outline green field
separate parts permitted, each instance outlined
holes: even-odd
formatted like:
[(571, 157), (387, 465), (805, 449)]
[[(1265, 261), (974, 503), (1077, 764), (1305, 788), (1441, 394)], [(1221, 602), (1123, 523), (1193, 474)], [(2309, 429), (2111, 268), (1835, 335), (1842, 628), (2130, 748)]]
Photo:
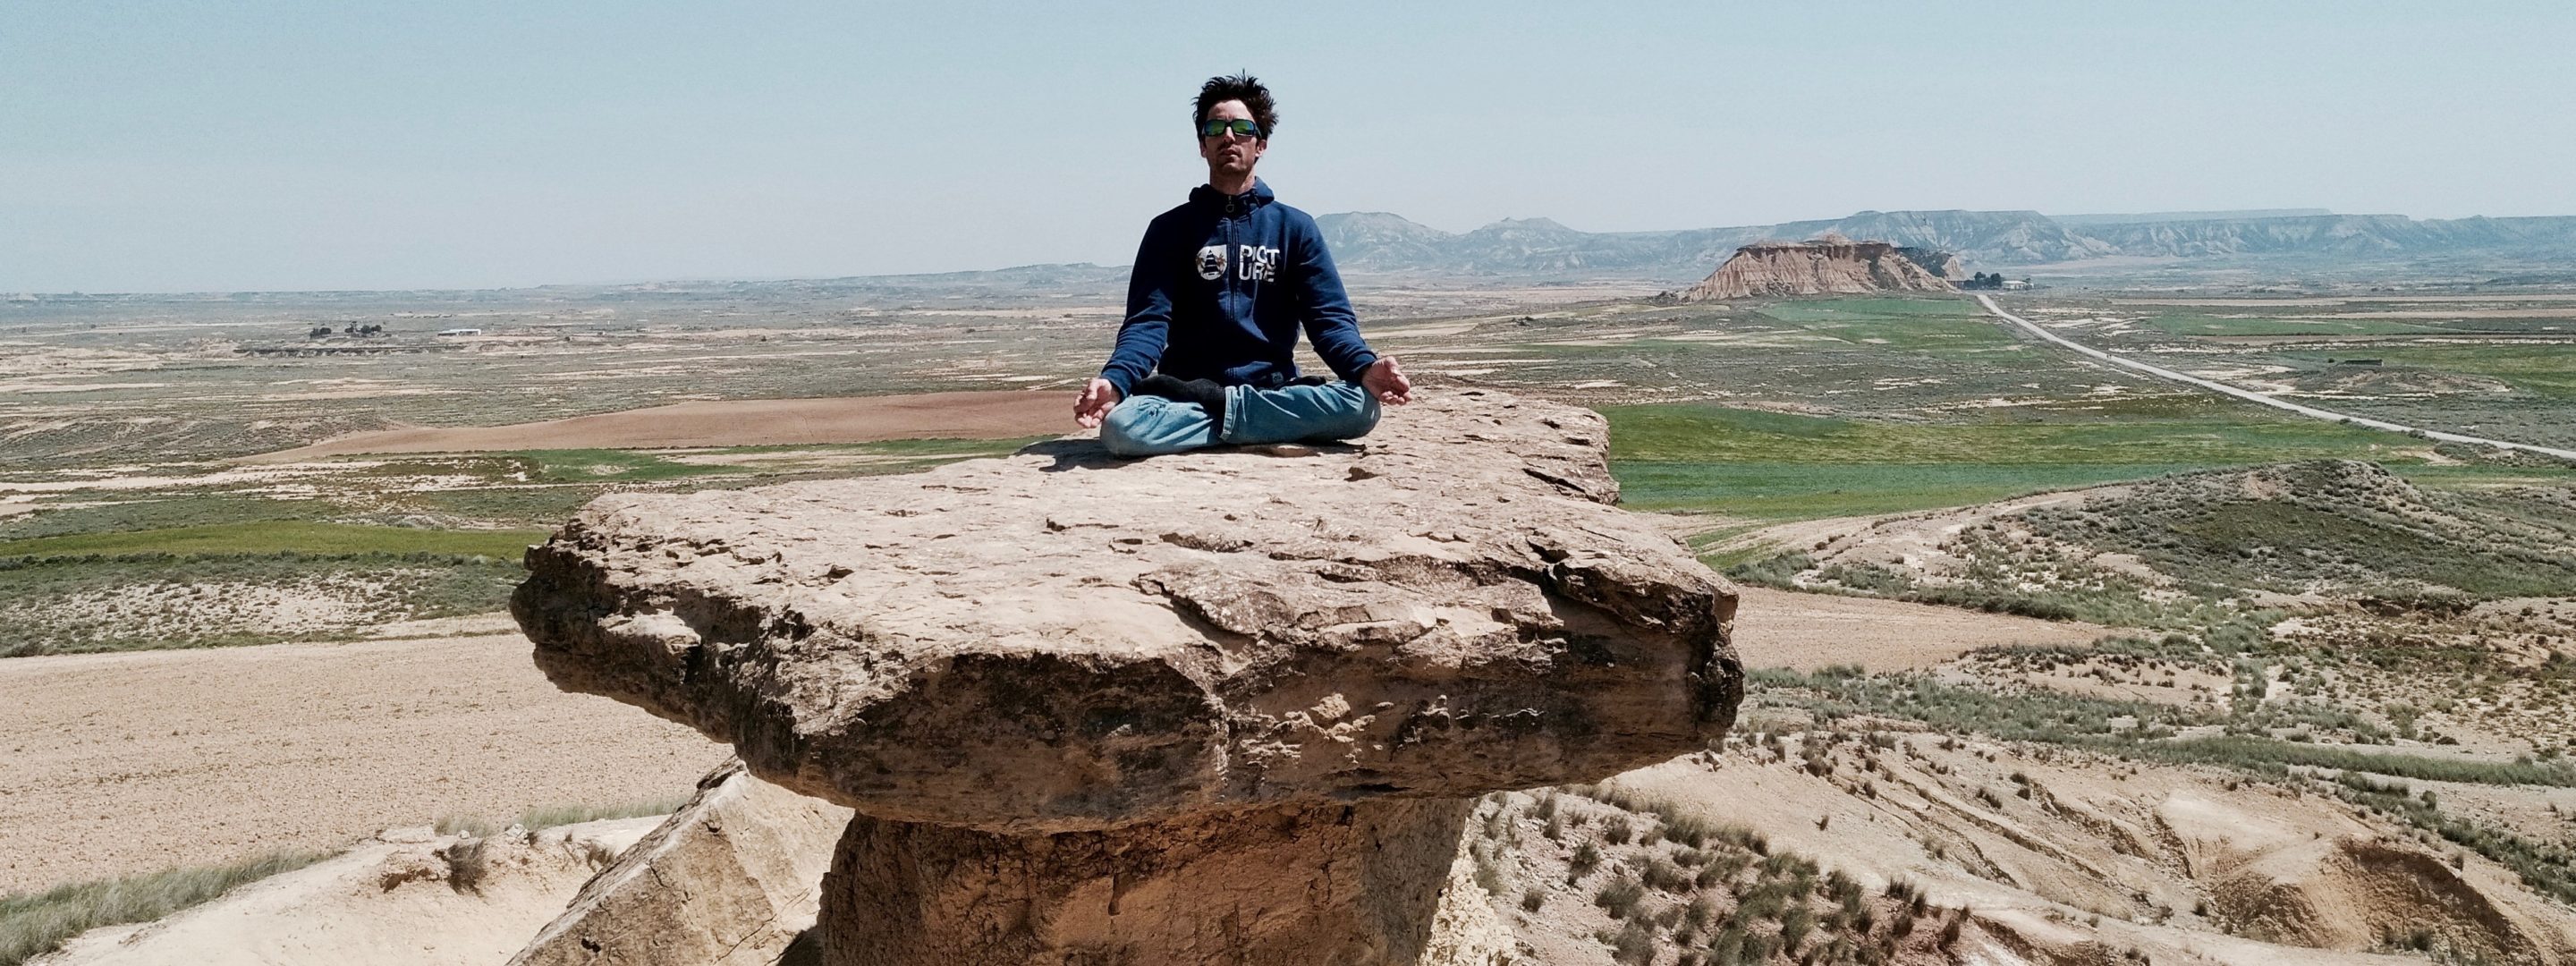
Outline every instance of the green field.
[(1907, 511), (1973, 504), (2026, 493), (2157, 476), (2183, 470), (2317, 458), (2353, 458), (2404, 464), (2423, 444), (2400, 435), (2294, 418), (2273, 418), (2251, 408), (2163, 397), (2088, 409), (2037, 406), (2005, 417), (1970, 423), (1916, 423), (1803, 415), (1695, 404), (1610, 407), (1612, 469), (1623, 485), (1624, 503), (1639, 510), (1711, 511), (1768, 521)]
[(549, 530), (448, 531), (296, 521), (267, 521), (72, 535), (0, 541), (0, 558), (85, 556), (295, 554), (325, 556), (375, 553), (473, 555), (515, 559), (528, 544), (545, 541)]
[(1762, 308), (1759, 314), (1816, 334), (1829, 336), (1852, 345), (1931, 355), (1962, 355), (1999, 350), (2019, 351), (2020, 342), (1981, 313), (1976, 303), (1958, 299), (1855, 298), (1773, 304)]
[(349, 459), (297, 480), (314, 495), (281, 499), (255, 475), (233, 490), (207, 484), (214, 464), (155, 466), (152, 476), (176, 481), (159, 490), (71, 490), (48, 495), (64, 502), (0, 522), (0, 657), (145, 648), (199, 647), (352, 637), (387, 622), (495, 612), (521, 577), (522, 553), (588, 501), (610, 492), (673, 492), (914, 471), (963, 458), (1006, 454), (1029, 441), (934, 439), (844, 445), (774, 446), (675, 451), (561, 450)]
[[(2555, 402), (2576, 401), (2576, 346), (2566, 345), (2375, 345), (2365, 351), (2391, 367), (2410, 367), (2443, 372), (2488, 376), (2515, 388)], [(2301, 351), (2288, 356), (2319, 363), (2331, 355), (2351, 356), (2355, 351), (2343, 350), (2334, 353)]]
[(2362, 319), (2288, 318), (2234, 315), (2166, 314), (2150, 318), (2146, 324), (2157, 331), (2179, 336), (2318, 336), (2440, 333), (2442, 328), (2407, 321)]
[(1613, 473), (1622, 483), (1622, 506), (1641, 511), (1711, 512), (1775, 522), (1832, 517), (1887, 514), (1977, 504), (2030, 493), (2090, 486), (2164, 474), (2195, 467), (2175, 465), (1940, 465), (1614, 461)]

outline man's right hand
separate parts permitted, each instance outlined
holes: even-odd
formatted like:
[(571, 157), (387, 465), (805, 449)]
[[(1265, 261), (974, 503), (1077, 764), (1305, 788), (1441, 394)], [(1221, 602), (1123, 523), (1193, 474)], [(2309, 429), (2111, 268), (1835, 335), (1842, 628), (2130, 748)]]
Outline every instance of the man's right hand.
[(1097, 428), (1109, 411), (1121, 401), (1121, 392), (1106, 378), (1093, 378), (1080, 394), (1074, 408), (1074, 418), (1078, 426), (1086, 429)]

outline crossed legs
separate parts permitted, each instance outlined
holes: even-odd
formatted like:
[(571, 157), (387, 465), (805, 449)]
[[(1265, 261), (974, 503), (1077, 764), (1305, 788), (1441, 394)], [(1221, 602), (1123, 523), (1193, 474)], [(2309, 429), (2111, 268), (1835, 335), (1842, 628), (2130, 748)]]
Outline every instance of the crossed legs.
[(1320, 385), (1294, 385), (1271, 390), (1242, 386), (1228, 388), (1223, 427), (1215, 424), (1201, 405), (1150, 395), (1132, 395), (1103, 418), (1099, 437), (1110, 453), (1126, 458), (1181, 452), (1219, 444), (1252, 445), (1291, 442), (1332, 442), (1367, 435), (1379, 418), (1379, 404), (1359, 385), (1343, 381)]

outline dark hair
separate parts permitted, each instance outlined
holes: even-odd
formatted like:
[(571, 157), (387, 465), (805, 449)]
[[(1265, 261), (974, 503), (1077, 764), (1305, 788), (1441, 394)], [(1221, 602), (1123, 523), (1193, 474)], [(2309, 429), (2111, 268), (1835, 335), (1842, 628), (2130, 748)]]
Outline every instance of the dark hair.
[(1213, 76), (1203, 84), (1196, 98), (1193, 125), (1194, 134), (1213, 107), (1228, 100), (1241, 100), (1261, 130), (1261, 139), (1266, 141), (1275, 129), (1277, 117), (1274, 103), (1268, 89), (1249, 73), (1239, 72), (1233, 76)]

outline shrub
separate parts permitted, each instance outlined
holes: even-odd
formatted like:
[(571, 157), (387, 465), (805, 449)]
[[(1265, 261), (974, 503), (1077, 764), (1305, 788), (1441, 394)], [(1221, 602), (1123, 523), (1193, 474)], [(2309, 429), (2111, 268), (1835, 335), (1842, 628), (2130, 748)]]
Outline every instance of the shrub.
[(1662, 856), (1654, 855), (1647, 858), (1640, 872), (1641, 881), (1648, 887), (1667, 892), (1687, 892), (1693, 884), (1693, 877)]
[(1491, 896), (1498, 898), (1508, 895), (1508, 886), (1503, 873), (1491, 849), (1481, 842), (1471, 848), (1471, 858), (1474, 866), (1473, 877), (1478, 886)]
[(1579, 845), (1569, 858), (1569, 881), (1578, 881), (1599, 866), (1602, 859), (1602, 853), (1594, 843), (1586, 841)]
[(1809, 907), (1802, 903), (1786, 909), (1780, 920), (1780, 938), (1785, 950), (1793, 952), (1813, 928), (1815, 921), (1814, 913)]
[(1923, 896), (1920, 887), (1910, 879), (1899, 877), (1893, 877), (1885, 888), (1885, 895), (1903, 902), (1911, 903)]
[(1654, 960), (1658, 945), (1656, 933), (1653, 927), (1643, 922), (1631, 920), (1622, 929), (1613, 941), (1613, 961), (1628, 966), (1646, 966)]
[(1636, 879), (1621, 875), (1600, 889), (1594, 896), (1594, 904), (1605, 910), (1614, 918), (1626, 918), (1632, 913), (1645, 894), (1644, 886)]

